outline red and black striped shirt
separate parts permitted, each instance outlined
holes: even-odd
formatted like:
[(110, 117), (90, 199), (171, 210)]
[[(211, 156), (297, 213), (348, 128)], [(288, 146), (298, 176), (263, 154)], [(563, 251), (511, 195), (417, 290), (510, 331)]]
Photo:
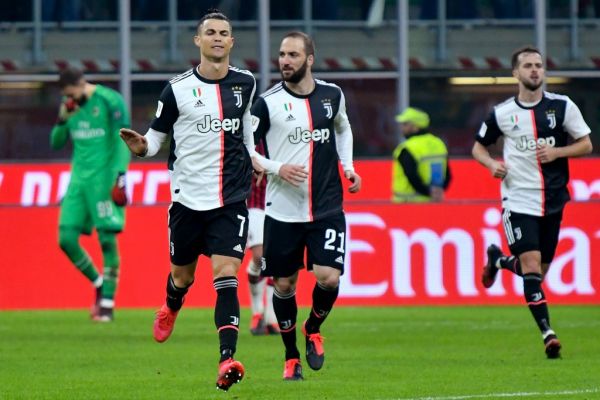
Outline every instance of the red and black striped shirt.
[[(259, 185), (256, 184), (257, 180), (255, 176), (252, 177), (252, 182), (250, 194), (248, 198), (247, 205), (248, 208), (254, 208), (265, 209), (265, 200), (266, 186), (267, 180), (265, 175)], [(263, 141), (261, 140), (256, 147), (256, 151), (260, 154), (265, 155)]]

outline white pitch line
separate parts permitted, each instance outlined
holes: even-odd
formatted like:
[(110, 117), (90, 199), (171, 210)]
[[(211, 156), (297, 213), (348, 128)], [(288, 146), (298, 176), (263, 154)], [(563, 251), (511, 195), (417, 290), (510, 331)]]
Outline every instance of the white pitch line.
[(591, 388), (593, 389), (571, 390), (560, 391), (532, 392), (499, 393), (482, 394), (478, 395), (443, 396), (411, 398), (400, 398), (388, 399), (391, 400), (467, 400), (474, 399), (497, 398), (529, 397), (536, 396), (556, 396), (569, 395), (599, 393), (600, 388)]

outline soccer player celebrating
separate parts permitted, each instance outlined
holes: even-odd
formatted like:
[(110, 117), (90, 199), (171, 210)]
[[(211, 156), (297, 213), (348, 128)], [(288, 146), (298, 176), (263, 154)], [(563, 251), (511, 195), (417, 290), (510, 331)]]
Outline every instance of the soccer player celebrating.
[(325, 356), (320, 328), (333, 306), (338, 295), (339, 277), (343, 273), (345, 252), (345, 217), (342, 206), (343, 192), (338, 169), (338, 158), (341, 162), (345, 177), (352, 182), (349, 191), (353, 194), (361, 189), (361, 178), (354, 170), (352, 161), (353, 137), (347, 116), (344, 95), (338, 86), (313, 78), (311, 70), (314, 60), (314, 44), (309, 36), (301, 32), (291, 32), (282, 39), (279, 54), (279, 66), (283, 81), (261, 95), (252, 107), (253, 128), (256, 142), (263, 139), (268, 159), (260, 161), (269, 174), (267, 186), (265, 215), (263, 276), (273, 276), (275, 285), (273, 303), (285, 349), (284, 380), (298, 380), (303, 378), (299, 351), (296, 345), (297, 304), (295, 295), (298, 273), (304, 264), (304, 252), (307, 251), (307, 266), (314, 274), (317, 281), (313, 290), (311, 312), (301, 328), (306, 340), (306, 359), (311, 369), (318, 370), (322, 367)]
[[(78, 68), (68, 67), (60, 72), (58, 83), (64, 98), (60, 106), (57, 123), (52, 130), (50, 140), (52, 149), (62, 148), (70, 137), (73, 144), (70, 181), (66, 194), (62, 200), (59, 221), (59, 246), (70, 260), (96, 288), (96, 299), (91, 315), (95, 321), (108, 322), (113, 320), (114, 297), (116, 291), (120, 263), (116, 236), (124, 227), (126, 198), (125, 185), (125, 175), (130, 159), (130, 153), (119, 137), (119, 129), (130, 125), (130, 118), (122, 97), (119, 93), (102, 85), (89, 83)], [(82, 233), (89, 235), (95, 226), (104, 259), (103, 276), (100, 276), (90, 257), (79, 244), (79, 237)]]
[(157, 313), (154, 325), (154, 339), (163, 343), (171, 334), (185, 296), (193, 282), (198, 258), (201, 253), (211, 258), (213, 282), (217, 295), (214, 317), (220, 343), (220, 358), (216, 386), (225, 391), (244, 377), (244, 366), (233, 358), (238, 338), (240, 309), (237, 291), (238, 284), (237, 275), (246, 246), (248, 227), (248, 211), (245, 203), (249, 194), (253, 165), (250, 155), (254, 153), (250, 109), (255, 89), (255, 80), (251, 73), (229, 66), (229, 58), (234, 42), (230, 20), (223, 14), (213, 9), (199, 20), (194, 43), (200, 50), (200, 65), (172, 79), (162, 92), (154, 120), (145, 136), (128, 129), (121, 130), (121, 136), (136, 155), (146, 158), (155, 155), (168, 135), (172, 135), (168, 166), (171, 176), (171, 193), (172, 203), (169, 209), (169, 237), (171, 266), (166, 285), (166, 302)]
[[(531, 47), (523, 47), (512, 54), (513, 76), (518, 80), (518, 95), (496, 106), (487, 120), (482, 123), (472, 150), (473, 157), (487, 168), (493, 177), (503, 180), (501, 185), (504, 229), (512, 256), (506, 258), (498, 246), (492, 244), (487, 250), (488, 260), (482, 274), (482, 283), (487, 289), (493, 285), (499, 269), (506, 269), (523, 277), (524, 296), (531, 313), (541, 331), (547, 358), (559, 358), (561, 344), (551, 327), (547, 303), (541, 283), (555, 255), (564, 207), (569, 198), (567, 184), (569, 179), (568, 158), (588, 154), (592, 151), (592, 144), (589, 136), (591, 131), (574, 102), (566, 96), (543, 91), (542, 85), (546, 76), (542, 57), (538, 49)], [(504, 161), (498, 161), (491, 157), (486, 147), (497, 141), (502, 136)]]

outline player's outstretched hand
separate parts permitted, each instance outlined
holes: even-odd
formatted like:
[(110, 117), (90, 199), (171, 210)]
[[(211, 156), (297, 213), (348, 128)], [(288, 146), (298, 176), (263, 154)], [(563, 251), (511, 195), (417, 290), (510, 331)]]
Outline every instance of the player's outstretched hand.
[(279, 171), (279, 176), (286, 181), (294, 186), (298, 187), (299, 185), (307, 179), (308, 173), (303, 165), (299, 165), (287, 164), (283, 164)]
[(143, 157), (148, 151), (148, 146), (146, 138), (142, 135), (133, 130), (126, 128), (120, 128), (120, 136), (127, 145), (130, 150), (137, 156)]
[(355, 172), (351, 170), (346, 170), (344, 173), (345, 177), (352, 183), (348, 189), (350, 193), (357, 193), (361, 188), (362, 184), (362, 180), (360, 176)]

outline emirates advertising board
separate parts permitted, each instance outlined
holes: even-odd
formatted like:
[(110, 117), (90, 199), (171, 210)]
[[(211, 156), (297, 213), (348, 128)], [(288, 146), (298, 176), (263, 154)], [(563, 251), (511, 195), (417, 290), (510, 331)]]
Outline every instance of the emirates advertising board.
[[(341, 283), (339, 305), (425, 305), (522, 304), (522, 280), (504, 270), (490, 290), (480, 284), (480, 272), (486, 258), (485, 248), (493, 242), (508, 250), (502, 228), (498, 181), (490, 177), (487, 171), (472, 160), (451, 160), (453, 178), (444, 202), (439, 204), (393, 204), (389, 202), (391, 161), (356, 161), (356, 168), (363, 178), (363, 190), (357, 195), (345, 194), (347, 224), (345, 270)], [(0, 309), (63, 308), (89, 307), (93, 298), (92, 288), (59, 250), (57, 232), (58, 206), (69, 182), (69, 165), (65, 163), (39, 164), (0, 164), (0, 263), (2, 267), (0, 282)], [(127, 175), (127, 188), (130, 200), (125, 231), (119, 237), (121, 260), (120, 282), (116, 300), (119, 307), (155, 307), (163, 302), (165, 281), (169, 270), (167, 219), (167, 208), (170, 200), (168, 172), (164, 163), (133, 163)], [(556, 256), (544, 283), (547, 297), (555, 304), (600, 304), (600, 269), (592, 267), (600, 264), (600, 158), (570, 160), (571, 173), (570, 190), (573, 200), (566, 207)], [(208, 260), (202, 256), (197, 273), (197, 279), (186, 300), (186, 306), (213, 306), (215, 298)], [(299, 283), (298, 298), (301, 305), (309, 305), (314, 278), (303, 270)], [(101, 269), (101, 253), (95, 235), (80, 240)], [(248, 286), (240, 284), (241, 305), (248, 305)], [(240, 282), (246, 282), (245, 267), (241, 267)]]

